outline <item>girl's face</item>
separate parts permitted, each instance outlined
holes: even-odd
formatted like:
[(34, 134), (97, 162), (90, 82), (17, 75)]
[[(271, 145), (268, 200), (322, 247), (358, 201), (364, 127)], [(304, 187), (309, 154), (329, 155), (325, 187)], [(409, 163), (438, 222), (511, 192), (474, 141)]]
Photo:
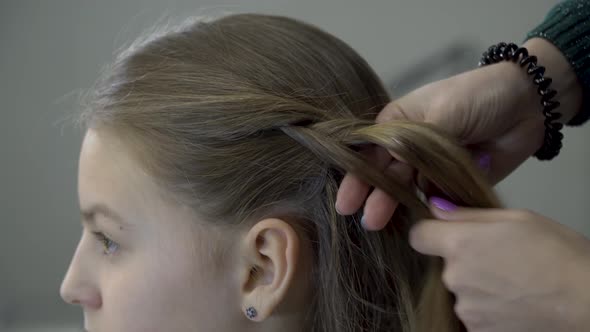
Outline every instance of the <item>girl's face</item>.
[(239, 331), (245, 319), (237, 297), (238, 291), (235, 280), (229, 280), (232, 273), (224, 273), (223, 268), (210, 257), (211, 249), (219, 237), (216, 232), (197, 223), (191, 209), (166, 199), (151, 178), (143, 172), (116, 141), (90, 129), (84, 138), (79, 162), (79, 201), (83, 216), (83, 230), (81, 238), (60, 289), (61, 296), (67, 303), (80, 305), (83, 310), (85, 328), (91, 332), (138, 332)]

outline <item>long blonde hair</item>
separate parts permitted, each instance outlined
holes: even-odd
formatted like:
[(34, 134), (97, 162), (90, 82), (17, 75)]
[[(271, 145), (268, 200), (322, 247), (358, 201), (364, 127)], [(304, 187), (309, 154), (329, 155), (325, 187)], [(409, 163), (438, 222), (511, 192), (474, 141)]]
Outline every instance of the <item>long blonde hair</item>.
[[(426, 124), (397, 121), (375, 125), (375, 115), (391, 100), (380, 80), (366, 62), (345, 43), (313, 26), (285, 17), (251, 14), (237, 14), (210, 21), (197, 20), (149, 34), (120, 52), (85, 99), (81, 121), (85, 127), (111, 131), (130, 146), (147, 171), (170, 193), (189, 204), (206, 220), (234, 224), (271, 215), (287, 215), (313, 244), (315, 296), (309, 310), (309, 331), (459, 331), (460, 325), (452, 310), (452, 299), (440, 281), (441, 261), (423, 256), (411, 249), (407, 239), (408, 229), (418, 219), (430, 215), (416, 188), (404, 184), (396, 176), (379, 170), (359, 153), (359, 148), (370, 143), (385, 147), (403, 158), (453, 201), (470, 206), (492, 207), (500, 205), (481, 173), (475, 168), (466, 152), (451, 139)], [(359, 214), (346, 217), (337, 214), (334, 205), (338, 186), (345, 172), (350, 172), (397, 198), (402, 204), (388, 226), (381, 232), (366, 232), (359, 225)]]

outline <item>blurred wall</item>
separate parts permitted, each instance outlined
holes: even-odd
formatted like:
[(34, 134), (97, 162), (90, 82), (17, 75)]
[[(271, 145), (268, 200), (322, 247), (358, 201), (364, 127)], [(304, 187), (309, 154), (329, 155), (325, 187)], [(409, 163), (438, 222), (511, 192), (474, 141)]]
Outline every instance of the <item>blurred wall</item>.
[[(13, 331), (16, 326), (39, 326), (43, 328), (17, 331), (51, 331), (50, 326), (56, 330), (65, 331), (60, 325), (81, 326), (81, 309), (64, 305), (59, 297), (58, 290), (80, 235), (76, 190), (77, 156), (82, 134), (62, 124), (67, 112), (75, 108), (75, 89), (90, 87), (103, 63), (110, 61), (113, 50), (166, 13), (175, 16), (253, 11), (287, 15), (315, 24), (343, 39), (362, 54), (398, 95), (420, 84), (474, 67), (481, 53), (488, 45), (502, 40), (520, 42), (527, 31), (539, 22), (556, 0), (447, 0), (435, 1), (273, 0), (232, 1), (220, 0), (145, 0), (61, 0), (57, 1), (5, 0), (0, 3), (0, 159), (0, 174), (2, 186), (0, 193), (0, 330)], [(500, 185), (499, 189), (509, 206), (534, 209), (590, 235), (589, 179), (585, 171), (590, 165), (587, 145), (590, 140), (590, 125), (582, 129), (567, 129), (564, 149), (558, 160), (542, 163), (532, 159)], [(434, 59), (441, 59), (439, 66), (431, 66)]]

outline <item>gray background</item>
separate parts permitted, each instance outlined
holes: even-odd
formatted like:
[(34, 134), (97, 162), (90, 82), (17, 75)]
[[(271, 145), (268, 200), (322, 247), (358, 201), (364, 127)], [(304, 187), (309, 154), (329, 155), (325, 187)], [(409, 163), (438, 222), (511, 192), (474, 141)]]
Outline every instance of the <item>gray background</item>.
[[(83, 134), (63, 124), (63, 119), (75, 106), (76, 89), (89, 87), (103, 64), (110, 60), (114, 49), (151, 24), (164, 13), (182, 17), (192, 14), (218, 14), (225, 11), (234, 12), (254, 11), (287, 15), (313, 23), (343, 39), (362, 54), (398, 95), (422, 83), (447, 76), (473, 67), (483, 49), (492, 43), (503, 40), (520, 42), (526, 31), (535, 26), (556, 1), (544, 0), (456, 0), (434, 1), (271, 0), (249, 1), (200, 0), (186, 1), (161, 0), (45, 1), (4, 1), (0, 1), (0, 159), (0, 331), (73, 331), (82, 324), (81, 309), (64, 304), (59, 297), (58, 290), (80, 235), (76, 190), (77, 155)], [(590, 181), (584, 170), (590, 167), (588, 148), (590, 125), (584, 128), (567, 129), (564, 150), (557, 160), (547, 163), (530, 160), (498, 187), (508, 206), (533, 209), (590, 235), (588, 188)]]

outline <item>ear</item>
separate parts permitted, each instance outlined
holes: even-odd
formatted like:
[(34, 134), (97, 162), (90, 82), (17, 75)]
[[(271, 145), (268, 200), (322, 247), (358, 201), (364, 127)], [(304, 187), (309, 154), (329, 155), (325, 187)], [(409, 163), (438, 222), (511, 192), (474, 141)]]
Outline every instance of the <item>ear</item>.
[(273, 311), (285, 298), (292, 283), (293, 278), (296, 272), (300, 241), (296, 232), (288, 223), (280, 219), (269, 218), (259, 221), (247, 233), (241, 245), (243, 262), (240, 274), (242, 299), (242, 309), (244, 314), (254, 321), (261, 321), (270, 316)]

